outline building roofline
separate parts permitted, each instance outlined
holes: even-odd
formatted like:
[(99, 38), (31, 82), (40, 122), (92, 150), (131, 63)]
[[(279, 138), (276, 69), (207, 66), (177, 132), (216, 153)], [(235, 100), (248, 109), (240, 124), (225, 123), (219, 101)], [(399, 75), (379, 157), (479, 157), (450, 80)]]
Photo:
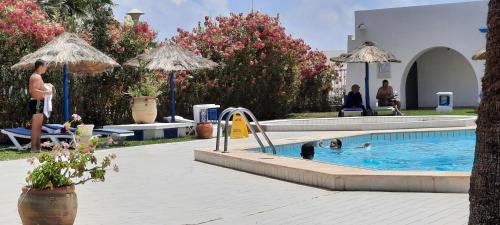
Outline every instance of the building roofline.
[(480, 3), (484, 4), (488, 4), (488, 2), (484, 0), (478, 0), (476, 1), (458, 2), (454, 3), (450, 3), (432, 4), (421, 5), (411, 6), (398, 7), (382, 8), (375, 9), (361, 10), (356, 10), (355, 13), (370, 12), (383, 11), (387, 11), (405, 9), (411, 9), (424, 8), (435, 7), (452, 6), (465, 5), (476, 4), (480, 4)]

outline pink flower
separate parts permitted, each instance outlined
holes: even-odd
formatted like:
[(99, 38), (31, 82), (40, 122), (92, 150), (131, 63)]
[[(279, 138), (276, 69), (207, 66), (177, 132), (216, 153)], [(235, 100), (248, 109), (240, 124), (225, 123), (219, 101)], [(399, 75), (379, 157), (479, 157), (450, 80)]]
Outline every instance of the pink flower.
[(61, 142), (61, 147), (62, 145), (63, 149), (69, 149), (71, 147), (69, 143), (65, 142)]
[(117, 157), (115, 153), (113, 153), (108, 156), (112, 159), (116, 159)]
[(73, 120), (76, 121), (81, 121), (82, 118), (80, 118), (82, 117), (77, 114), (73, 114), (72, 117)]
[(46, 148), (48, 148), (52, 146), (53, 144), (51, 142), (47, 141), (45, 143), (44, 141), (41, 145), (41, 147)]
[(266, 58), (266, 55), (263, 51), (260, 55), (260, 59), (263, 60)]
[(36, 159), (35, 157), (30, 157), (32, 158), (28, 158), (26, 161), (31, 165), (33, 165)]
[(113, 167), (113, 171), (118, 172), (119, 172), (119, 168), (117, 164), (114, 164)]
[(265, 76), (263, 77), (267, 76), (267, 70), (265, 67), (264, 70), (263, 68), (261, 72), (262, 76)]

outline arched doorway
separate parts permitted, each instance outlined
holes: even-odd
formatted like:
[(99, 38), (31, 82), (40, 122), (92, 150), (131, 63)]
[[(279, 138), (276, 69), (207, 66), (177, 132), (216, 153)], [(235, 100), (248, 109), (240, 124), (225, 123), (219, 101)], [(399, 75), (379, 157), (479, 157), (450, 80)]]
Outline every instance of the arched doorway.
[(452, 49), (444, 47), (435, 47), (427, 50), (418, 56), (409, 66), (405, 82), (405, 100), (407, 109), (426, 108), (431, 108), (436, 107), (437, 103), (435, 93), (440, 92), (454, 92), (454, 107), (469, 107), (477, 105), (478, 93), (478, 85), (475, 73), (471, 65), (463, 55)]

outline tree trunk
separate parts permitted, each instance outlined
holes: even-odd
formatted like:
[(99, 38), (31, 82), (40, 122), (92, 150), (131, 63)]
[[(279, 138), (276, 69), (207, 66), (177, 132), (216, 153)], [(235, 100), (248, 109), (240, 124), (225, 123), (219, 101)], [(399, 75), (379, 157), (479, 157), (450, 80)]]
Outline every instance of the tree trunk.
[(470, 193), (470, 210), (469, 225), (492, 225), (500, 224), (500, 61), (500, 0), (490, 0), (489, 4), (488, 23), (487, 46), (487, 57), (485, 75), (482, 80), (483, 91), (483, 95), (479, 109), (479, 113), (477, 123), (477, 135), (474, 164), (471, 176)]

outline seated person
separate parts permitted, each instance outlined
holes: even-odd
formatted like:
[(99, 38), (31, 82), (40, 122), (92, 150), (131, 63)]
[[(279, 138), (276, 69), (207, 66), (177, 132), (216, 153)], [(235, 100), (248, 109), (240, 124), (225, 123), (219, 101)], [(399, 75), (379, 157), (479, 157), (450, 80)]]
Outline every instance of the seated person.
[(309, 160), (313, 160), (315, 152), (314, 149), (314, 144), (313, 142), (309, 142), (304, 144), (301, 146), (301, 151), (300, 155), (301, 155), (303, 159)]
[[(342, 141), (339, 139), (338, 138), (334, 138), (333, 140), (332, 138), (329, 148), (334, 149), (341, 149), (342, 147)], [(328, 147), (324, 145), (323, 141), (320, 141), (319, 143), (319, 147), (327, 148)]]
[(377, 98), (378, 102), (378, 106), (390, 106), (394, 107), (398, 115), (403, 115), (400, 110), (401, 106), (400, 101), (397, 100), (393, 89), (389, 84), (388, 80), (383, 80), (382, 85), (378, 90), (376, 98)]
[(359, 108), (363, 109), (363, 113), (365, 111), (365, 107), (364, 107), (361, 93), (359, 92), (360, 88), (360, 86), (356, 84), (354, 84), (353, 86), (352, 84), (351, 90), (348, 94), (346, 100), (345, 105), (344, 103), (344, 108)]

